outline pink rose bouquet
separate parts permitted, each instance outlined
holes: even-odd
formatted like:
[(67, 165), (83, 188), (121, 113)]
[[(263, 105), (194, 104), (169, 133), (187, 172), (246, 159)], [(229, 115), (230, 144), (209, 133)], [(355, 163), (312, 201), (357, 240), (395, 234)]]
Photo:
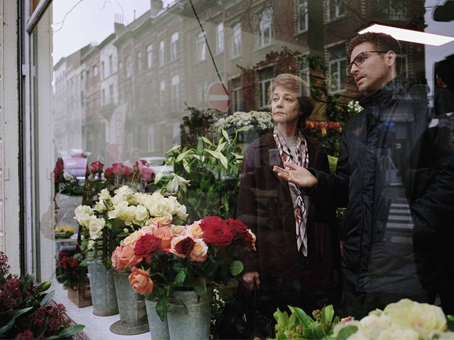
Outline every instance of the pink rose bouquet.
[(203, 296), (207, 290), (207, 285), (219, 283), (227, 284), (230, 279), (236, 278), (243, 272), (243, 264), (235, 254), (238, 249), (245, 248), (250, 251), (255, 249), (255, 235), (240, 221), (232, 219), (224, 220), (216, 216), (209, 216), (190, 225), (180, 226), (172, 225), (172, 221), (165, 217), (157, 217), (122, 241), (122, 245), (118, 246), (112, 254), (112, 266), (120, 271), (131, 267), (130, 283), (133, 289), (149, 298), (158, 300), (156, 308), (159, 315), (163, 319), (167, 310), (168, 298), (172, 296), (174, 290), (194, 290), (198, 296)]

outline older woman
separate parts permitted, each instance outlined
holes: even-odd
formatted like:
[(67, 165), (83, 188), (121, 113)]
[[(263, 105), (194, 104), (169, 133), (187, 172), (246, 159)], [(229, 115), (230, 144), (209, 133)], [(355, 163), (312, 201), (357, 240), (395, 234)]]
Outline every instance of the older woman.
[(255, 285), (260, 291), (259, 313), (270, 318), (277, 308), (284, 309), (289, 305), (301, 307), (309, 313), (315, 309), (320, 309), (326, 304), (337, 302), (337, 274), (340, 263), (339, 243), (337, 234), (334, 208), (326, 206), (323, 202), (315, 202), (309, 197), (303, 195), (297, 186), (286, 181), (273, 172), (273, 166), (283, 167), (283, 163), (288, 161), (300, 166), (315, 168), (329, 173), (328, 159), (321, 143), (305, 135), (303, 128), (314, 107), (307, 88), (301, 78), (290, 74), (281, 74), (274, 79), (273, 86), (270, 90), (272, 117), (277, 126), (252, 143), (245, 152), (241, 177), (237, 217), (245, 223), (257, 236), (257, 252), (248, 253), (244, 258), (245, 268), (244, 280), (251, 291)]

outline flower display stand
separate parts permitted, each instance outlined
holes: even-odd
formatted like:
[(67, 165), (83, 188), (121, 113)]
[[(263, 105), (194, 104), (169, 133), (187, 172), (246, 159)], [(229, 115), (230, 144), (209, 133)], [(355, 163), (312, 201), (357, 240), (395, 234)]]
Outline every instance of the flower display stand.
[(118, 307), (113, 274), (111, 269), (107, 270), (102, 263), (100, 259), (96, 259), (88, 264), (88, 269), (90, 285), (92, 294), (93, 314), (97, 316), (109, 316), (118, 314)]
[(149, 331), (149, 327), (148, 322), (144, 296), (140, 295), (131, 288), (128, 277), (130, 273), (113, 270), (114, 279), (120, 318), (120, 320), (111, 325), (110, 330), (113, 333), (121, 335), (133, 335), (145, 333)]
[(213, 288), (212, 287), (208, 289), (206, 294), (199, 299), (194, 291), (178, 291), (174, 292), (174, 297), (169, 300), (168, 318), (169, 332), (171, 340), (191, 339), (210, 339), (211, 312), (212, 308), (213, 292)]
[(86, 284), (82, 284), (81, 286), (75, 287), (68, 287), (67, 292), (68, 290), (68, 297), (78, 308), (82, 308), (87, 307), (92, 305), (91, 294), (90, 286), (87, 282)]
[(157, 302), (153, 301), (145, 300), (148, 319), (148, 321), (152, 340), (170, 340), (169, 329), (168, 325), (167, 316), (162, 322), (156, 311), (156, 306)]

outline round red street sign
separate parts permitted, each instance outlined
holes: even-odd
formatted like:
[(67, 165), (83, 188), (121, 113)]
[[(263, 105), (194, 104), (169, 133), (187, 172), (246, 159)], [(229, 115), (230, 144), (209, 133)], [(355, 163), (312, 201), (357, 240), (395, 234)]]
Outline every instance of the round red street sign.
[(208, 88), (208, 100), (211, 107), (221, 112), (227, 111), (230, 105), (230, 98), (226, 86), (225, 89), (222, 83), (216, 82), (218, 83), (212, 83)]

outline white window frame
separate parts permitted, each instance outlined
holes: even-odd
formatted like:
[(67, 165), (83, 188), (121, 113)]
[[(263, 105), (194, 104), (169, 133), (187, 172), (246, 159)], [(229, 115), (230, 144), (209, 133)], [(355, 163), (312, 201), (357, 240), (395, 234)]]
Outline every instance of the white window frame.
[(164, 101), (165, 84), (165, 80), (161, 80), (160, 84), (160, 88), (159, 101), (161, 107), (163, 107)]
[(274, 78), (272, 74), (270, 78), (262, 79), (260, 79), (260, 72), (263, 72), (269, 68), (267, 68), (259, 71), (258, 78), (259, 76), (259, 108), (263, 109), (264, 108), (269, 108), (270, 106), (270, 101), (268, 97), (269, 95), (268, 91), (270, 86), (272, 86)]
[(140, 50), (138, 53), (137, 51), (137, 72), (139, 73), (141, 70), (142, 52), (141, 54)]
[[(342, 1), (343, 0), (326, 0), (327, 2), (327, 22), (333, 21), (341, 17), (345, 16), (345, 9), (343, 8), (341, 13), (341, 6), (338, 1)], [(333, 17), (331, 17), (331, 10), (330, 12), (331, 6), (333, 1), (337, 2), (334, 4), (335, 8), (335, 12)]]
[(222, 22), (216, 26), (216, 54), (220, 54), (224, 52), (224, 23)]
[(159, 65), (160, 67), (164, 66), (165, 62), (165, 44), (164, 40), (161, 40), (159, 46)]
[(178, 46), (179, 34), (178, 32), (174, 32), (171, 37), (170, 56), (171, 61), (173, 61), (177, 59), (178, 57)]
[(148, 145), (148, 150), (149, 152), (153, 152), (155, 151), (154, 134), (154, 125), (149, 125), (148, 128), (148, 133), (147, 137)]
[(196, 61), (199, 62), (206, 60), (206, 42), (205, 37), (203, 32), (200, 32), (196, 37)]
[(112, 75), (114, 73), (113, 64), (113, 56), (111, 55), (109, 55), (109, 75)]
[(232, 55), (232, 59), (235, 58), (240, 57), (242, 54), (242, 32), (241, 23), (237, 22), (232, 28), (231, 50)]
[[(297, 0), (297, 32), (300, 33), (307, 32), (308, 30), (309, 23), (308, 22), (309, 17), (308, 16), (308, 0)], [(302, 28), (302, 21), (303, 23), (302, 17), (304, 17), (304, 25)]]
[(274, 40), (273, 37), (273, 10), (271, 6), (261, 12), (259, 16), (258, 42), (258, 48), (266, 47), (272, 45)]
[[(242, 110), (242, 101), (241, 94), (242, 90), (241, 81), (241, 77), (237, 77), (239, 78), (232, 79), (232, 108), (233, 112), (237, 112)], [(239, 86), (235, 87), (235, 83), (239, 80)]]
[(128, 56), (126, 60), (126, 78), (130, 78), (131, 77), (133, 72), (132, 57), (130, 56)]
[[(348, 81), (342, 82), (343, 77), (346, 81), (345, 71), (347, 63), (347, 52), (345, 51), (344, 57), (337, 58), (335, 59), (331, 59), (332, 50), (341, 47), (345, 48), (345, 44), (339, 44), (341, 45), (336, 45), (328, 48), (329, 63), (328, 72), (328, 87), (330, 93), (338, 93), (346, 90), (347, 82)], [(333, 66), (337, 68), (339, 76), (336, 80), (335, 89), (333, 89), (333, 81), (332, 72)]]
[(171, 89), (172, 103), (172, 108), (174, 109), (178, 109), (179, 107), (179, 101), (180, 97), (179, 88), (180, 79), (179, 75), (175, 75), (173, 76), (172, 77), (171, 83), (172, 85)]
[(153, 65), (153, 48), (152, 44), (149, 44), (146, 49), (147, 57), (147, 69), (151, 69)]
[(105, 79), (106, 78), (105, 69), (105, 63), (103, 60), (101, 63), (101, 79)]

